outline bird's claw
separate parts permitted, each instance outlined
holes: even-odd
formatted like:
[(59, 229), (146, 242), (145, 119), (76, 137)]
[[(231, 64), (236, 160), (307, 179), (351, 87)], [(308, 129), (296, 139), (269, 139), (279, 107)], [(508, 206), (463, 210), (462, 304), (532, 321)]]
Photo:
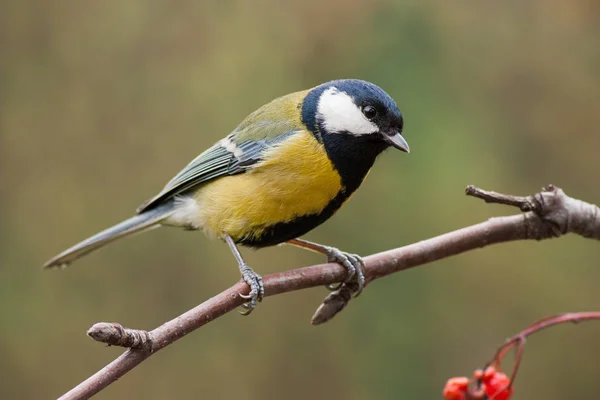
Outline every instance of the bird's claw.
[(244, 315), (248, 315), (255, 309), (257, 302), (261, 302), (264, 296), (264, 287), (262, 277), (253, 270), (250, 266), (246, 265), (242, 265), (240, 269), (242, 276), (242, 280), (248, 284), (251, 290), (248, 295), (243, 294), (239, 292), (239, 296), (248, 301), (241, 306), (247, 311), (241, 311), (240, 314)]
[[(343, 252), (336, 248), (328, 247), (327, 254), (328, 262), (333, 262), (341, 264), (348, 272), (348, 277), (344, 283), (355, 282), (357, 283), (357, 288), (354, 293), (354, 297), (357, 297), (363, 290), (365, 283), (365, 279), (363, 270), (365, 266), (364, 260), (359, 255)], [(327, 288), (334, 291), (340, 289), (343, 283), (335, 286), (329, 284)]]

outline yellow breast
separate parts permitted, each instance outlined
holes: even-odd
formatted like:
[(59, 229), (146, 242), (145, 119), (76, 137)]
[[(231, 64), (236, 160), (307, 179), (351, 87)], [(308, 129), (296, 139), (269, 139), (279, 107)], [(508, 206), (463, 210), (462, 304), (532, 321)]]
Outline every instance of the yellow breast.
[(282, 222), (288, 222), (300, 216), (320, 213), (342, 189), (341, 178), (330, 161), (322, 144), (318, 142), (310, 132), (303, 131), (290, 136), (279, 144), (265, 152), (264, 159), (247, 172), (242, 174), (220, 178), (199, 188), (193, 196), (198, 203), (199, 218), (205, 231), (209, 234), (221, 237), (226, 234), (237, 240), (244, 238), (259, 237), (266, 227)]

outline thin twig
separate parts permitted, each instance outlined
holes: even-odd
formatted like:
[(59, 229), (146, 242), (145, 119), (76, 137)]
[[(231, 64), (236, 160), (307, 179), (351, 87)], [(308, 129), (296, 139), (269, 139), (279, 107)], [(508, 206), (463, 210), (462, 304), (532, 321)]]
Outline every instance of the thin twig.
[(499, 347), (492, 361), (487, 365), (494, 364), (499, 365), (507, 353), (516, 345), (518, 345), (512, 373), (510, 379), (510, 383), (507, 388), (510, 388), (514, 383), (522, 358), (527, 337), (540, 331), (559, 324), (568, 323), (578, 323), (583, 321), (600, 320), (600, 312), (579, 312), (575, 313), (566, 313), (543, 318), (534, 322), (528, 327), (505, 341), (503, 345)]
[[(483, 200), (487, 203), (493, 203), (507, 205), (516, 207), (524, 212), (529, 211), (533, 211), (536, 209), (532, 196), (525, 197), (519, 196), (508, 195), (480, 189), (472, 185), (468, 185), (465, 192), (468, 196), (479, 198)], [(542, 189), (546, 191), (546, 188)]]
[[(487, 221), (396, 249), (365, 257), (365, 277), (370, 281), (400, 271), (496, 243), (520, 240), (540, 240), (554, 237), (570, 232), (600, 240), (600, 211), (597, 206), (567, 197), (561, 189), (550, 187), (532, 197), (538, 206), (532, 211), (523, 214), (493, 218)], [(73, 399), (87, 399), (112, 383), (154, 353), (211, 321), (240, 306), (245, 301), (238, 294), (247, 294), (250, 288), (244, 283), (240, 282), (178, 317), (149, 332), (147, 345), (140, 349), (129, 349), (115, 360), (61, 397), (62, 400)], [(346, 280), (346, 270), (338, 264), (322, 264), (264, 276), (265, 295), (270, 296), (317, 286), (327, 285)], [(347, 304), (347, 300), (342, 304), (333, 300), (320, 306), (321, 314), (314, 316), (329, 319)], [(500, 194), (470, 189), (477, 198), (486, 195), (486, 200), (501, 198)], [(522, 207), (513, 201), (507, 204)], [(113, 338), (113, 343), (121, 343)]]

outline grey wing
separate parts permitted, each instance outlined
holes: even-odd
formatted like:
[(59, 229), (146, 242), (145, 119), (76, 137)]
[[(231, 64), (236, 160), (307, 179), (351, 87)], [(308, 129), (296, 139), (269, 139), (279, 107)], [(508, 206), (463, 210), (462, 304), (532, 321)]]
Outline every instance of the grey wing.
[(242, 173), (261, 160), (261, 156), (265, 149), (270, 147), (296, 131), (289, 131), (273, 139), (265, 140), (251, 140), (235, 144), (232, 139), (235, 132), (205, 151), (191, 162), (173, 178), (169, 181), (163, 190), (154, 197), (141, 205), (137, 210), (138, 214), (153, 208), (169, 199), (198, 185), (220, 177)]

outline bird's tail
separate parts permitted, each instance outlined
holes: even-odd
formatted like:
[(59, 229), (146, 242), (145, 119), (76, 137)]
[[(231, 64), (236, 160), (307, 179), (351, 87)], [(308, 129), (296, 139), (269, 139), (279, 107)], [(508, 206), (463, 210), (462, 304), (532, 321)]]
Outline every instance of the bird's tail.
[(59, 254), (45, 263), (43, 268), (60, 267), (65, 267), (72, 262), (85, 255), (117, 239), (158, 226), (159, 223), (170, 216), (174, 210), (174, 204), (172, 201), (151, 209), (126, 220), (103, 231), (75, 245)]

